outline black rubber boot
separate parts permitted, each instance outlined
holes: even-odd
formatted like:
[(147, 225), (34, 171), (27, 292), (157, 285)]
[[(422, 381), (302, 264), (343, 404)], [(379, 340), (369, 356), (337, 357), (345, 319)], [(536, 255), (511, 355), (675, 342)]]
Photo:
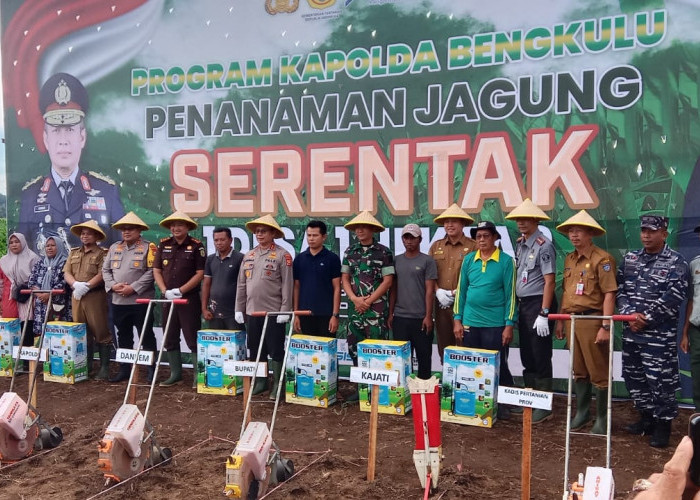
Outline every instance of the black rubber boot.
[(654, 429), (652, 437), (650, 441), (650, 446), (657, 448), (664, 448), (668, 446), (671, 432), (672, 420), (656, 420)]
[(197, 389), (198, 376), (198, 364), (197, 353), (192, 351), (191, 358), (193, 366), (193, 378), (192, 387), (193, 389)]
[(645, 410), (640, 412), (640, 420), (634, 423), (630, 424), (625, 427), (625, 431), (630, 434), (635, 435), (650, 435), (654, 433), (655, 425), (655, 420), (652, 411)]
[(129, 379), (131, 371), (131, 366), (127, 364), (121, 364), (118, 373), (114, 377), (110, 377), (109, 380), (110, 383), (118, 383)]
[[(552, 410), (534, 409), (532, 413), (532, 425), (538, 424), (544, 422), (553, 418)], [(534, 386), (534, 388), (541, 391), (552, 392), (552, 378), (546, 378), (544, 379), (536, 379)]]
[(576, 380), (574, 386), (576, 397), (577, 410), (576, 415), (571, 422), (571, 430), (578, 430), (585, 426), (590, 420), (590, 404), (592, 396), (592, 387), (590, 383), (586, 378), (581, 380)]
[(87, 365), (88, 379), (92, 379), (94, 375), (93, 360), (94, 362), (94, 344), (89, 344), (87, 347)]
[(95, 377), (95, 380), (109, 380), (109, 364), (110, 360), (111, 344), (98, 344), (98, 349), (100, 360), (100, 368), (98, 372)]

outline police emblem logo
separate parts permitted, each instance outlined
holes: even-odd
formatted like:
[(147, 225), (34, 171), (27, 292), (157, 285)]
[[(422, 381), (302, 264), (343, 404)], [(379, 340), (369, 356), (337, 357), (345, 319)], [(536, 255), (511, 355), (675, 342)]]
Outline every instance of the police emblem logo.
[(609, 263), (604, 263), (602, 267), (603, 271), (608, 272), (611, 270), (611, 264)]
[(71, 92), (69, 87), (63, 78), (61, 79), (58, 84), (54, 92), (54, 97), (57, 104), (64, 106), (70, 102), (71, 98)]

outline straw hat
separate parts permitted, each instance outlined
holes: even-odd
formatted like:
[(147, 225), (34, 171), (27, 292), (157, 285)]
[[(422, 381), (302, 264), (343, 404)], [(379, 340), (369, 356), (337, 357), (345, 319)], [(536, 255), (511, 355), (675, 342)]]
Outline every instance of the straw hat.
[(70, 229), (71, 233), (78, 237), (80, 237), (81, 230), (86, 228), (94, 231), (97, 235), (97, 241), (101, 241), (106, 239), (106, 235), (102, 229), (99, 226), (95, 220), (89, 220), (87, 221), (73, 225)]
[(126, 226), (133, 226), (145, 231), (149, 229), (149, 226), (144, 222), (132, 211), (128, 213), (116, 222), (112, 224), (112, 228), (119, 230)]
[(591, 228), (594, 232), (594, 236), (601, 236), (607, 232), (584, 210), (582, 210), (563, 223), (556, 227), (557, 231), (565, 235), (568, 235), (568, 229), (573, 226), (579, 226)]
[(445, 219), (453, 218), (465, 220), (465, 225), (471, 225), (475, 220), (471, 217), (461, 208), (455, 203), (454, 203), (439, 215), (433, 219), (436, 224), (442, 224)]
[(507, 219), (514, 220), (520, 218), (532, 218), (540, 220), (550, 220), (549, 216), (532, 202), (528, 197), (518, 206), (511, 211), (505, 218)]
[(164, 219), (160, 222), (160, 226), (169, 229), (172, 222), (179, 221), (184, 222), (188, 225), (188, 229), (190, 230), (197, 229), (198, 225), (195, 221), (181, 211), (176, 211)]
[(282, 230), (276, 220), (269, 213), (256, 219), (250, 221), (246, 223), (246, 229), (250, 231), (250, 232), (254, 232), (256, 227), (262, 225), (270, 228), (274, 230), (275, 234), (274, 238), (283, 238), (284, 234), (283, 234)]
[(368, 211), (363, 211), (350, 221), (343, 226), (347, 229), (352, 230), (357, 226), (360, 225), (366, 225), (371, 226), (374, 232), (381, 232), (385, 230), (385, 227)]

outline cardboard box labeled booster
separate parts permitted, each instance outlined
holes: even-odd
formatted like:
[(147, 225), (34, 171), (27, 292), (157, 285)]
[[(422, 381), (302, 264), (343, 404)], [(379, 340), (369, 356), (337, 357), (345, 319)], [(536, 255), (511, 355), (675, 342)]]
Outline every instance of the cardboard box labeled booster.
[[(411, 373), (411, 352), (410, 341), (367, 340), (357, 343), (358, 353), (358, 367), (398, 371), (399, 375), (398, 387), (379, 386), (379, 392), (378, 411), (385, 414), (404, 415), (410, 410), (412, 404), (409, 390), (406, 385), (406, 379)], [(361, 411), (371, 411), (371, 403), (370, 398), (371, 386), (364, 384), (358, 384), (360, 407)]]
[(19, 346), (21, 334), (20, 321), (16, 318), (0, 318), (0, 376), (9, 377), (13, 376), (15, 361), (13, 357), (13, 346)]
[(230, 330), (212, 330), (208, 329), (198, 331), (197, 346), (197, 366), (195, 367), (197, 379), (197, 392), (204, 394), (216, 394), (233, 396), (243, 392), (243, 378), (231, 375), (227, 369), (227, 362), (247, 360), (246, 341), (246, 332)]
[(499, 358), (499, 352), (495, 351), (452, 346), (445, 348), (444, 352), (441, 400), (441, 421), (491, 428), (496, 419), (497, 409), (496, 395), (498, 390)]
[(48, 349), (47, 360), (43, 363), (44, 380), (54, 382), (71, 384), (88, 379), (86, 329), (85, 324), (79, 323), (57, 321), (47, 323), (45, 332), (43, 348)]
[(337, 340), (333, 338), (302, 335), (293, 335), (291, 339), (286, 369), (285, 396), (286, 402), (310, 406), (326, 408), (336, 402), (337, 392)]

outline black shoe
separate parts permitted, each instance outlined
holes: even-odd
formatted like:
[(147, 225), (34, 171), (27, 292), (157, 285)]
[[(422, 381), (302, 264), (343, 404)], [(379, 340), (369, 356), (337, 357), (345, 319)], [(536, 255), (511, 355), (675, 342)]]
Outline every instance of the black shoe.
[(152, 384), (155, 373), (155, 366), (153, 365), (149, 365), (148, 367), (146, 380), (148, 384)]
[(129, 379), (131, 372), (131, 366), (124, 364), (120, 364), (119, 370), (115, 376), (108, 379), (110, 383), (118, 383)]
[(509, 420), (511, 417), (511, 412), (508, 407), (502, 404), (498, 404), (497, 415), (497, 420)]
[(657, 420), (655, 426), (654, 431), (652, 437), (650, 441), (650, 446), (657, 448), (664, 448), (668, 446), (670, 437), (671, 430), (672, 420)]
[(652, 435), (655, 431), (655, 420), (652, 413), (646, 411), (641, 413), (640, 420), (634, 423), (628, 425), (624, 428), (627, 433), (634, 435)]

